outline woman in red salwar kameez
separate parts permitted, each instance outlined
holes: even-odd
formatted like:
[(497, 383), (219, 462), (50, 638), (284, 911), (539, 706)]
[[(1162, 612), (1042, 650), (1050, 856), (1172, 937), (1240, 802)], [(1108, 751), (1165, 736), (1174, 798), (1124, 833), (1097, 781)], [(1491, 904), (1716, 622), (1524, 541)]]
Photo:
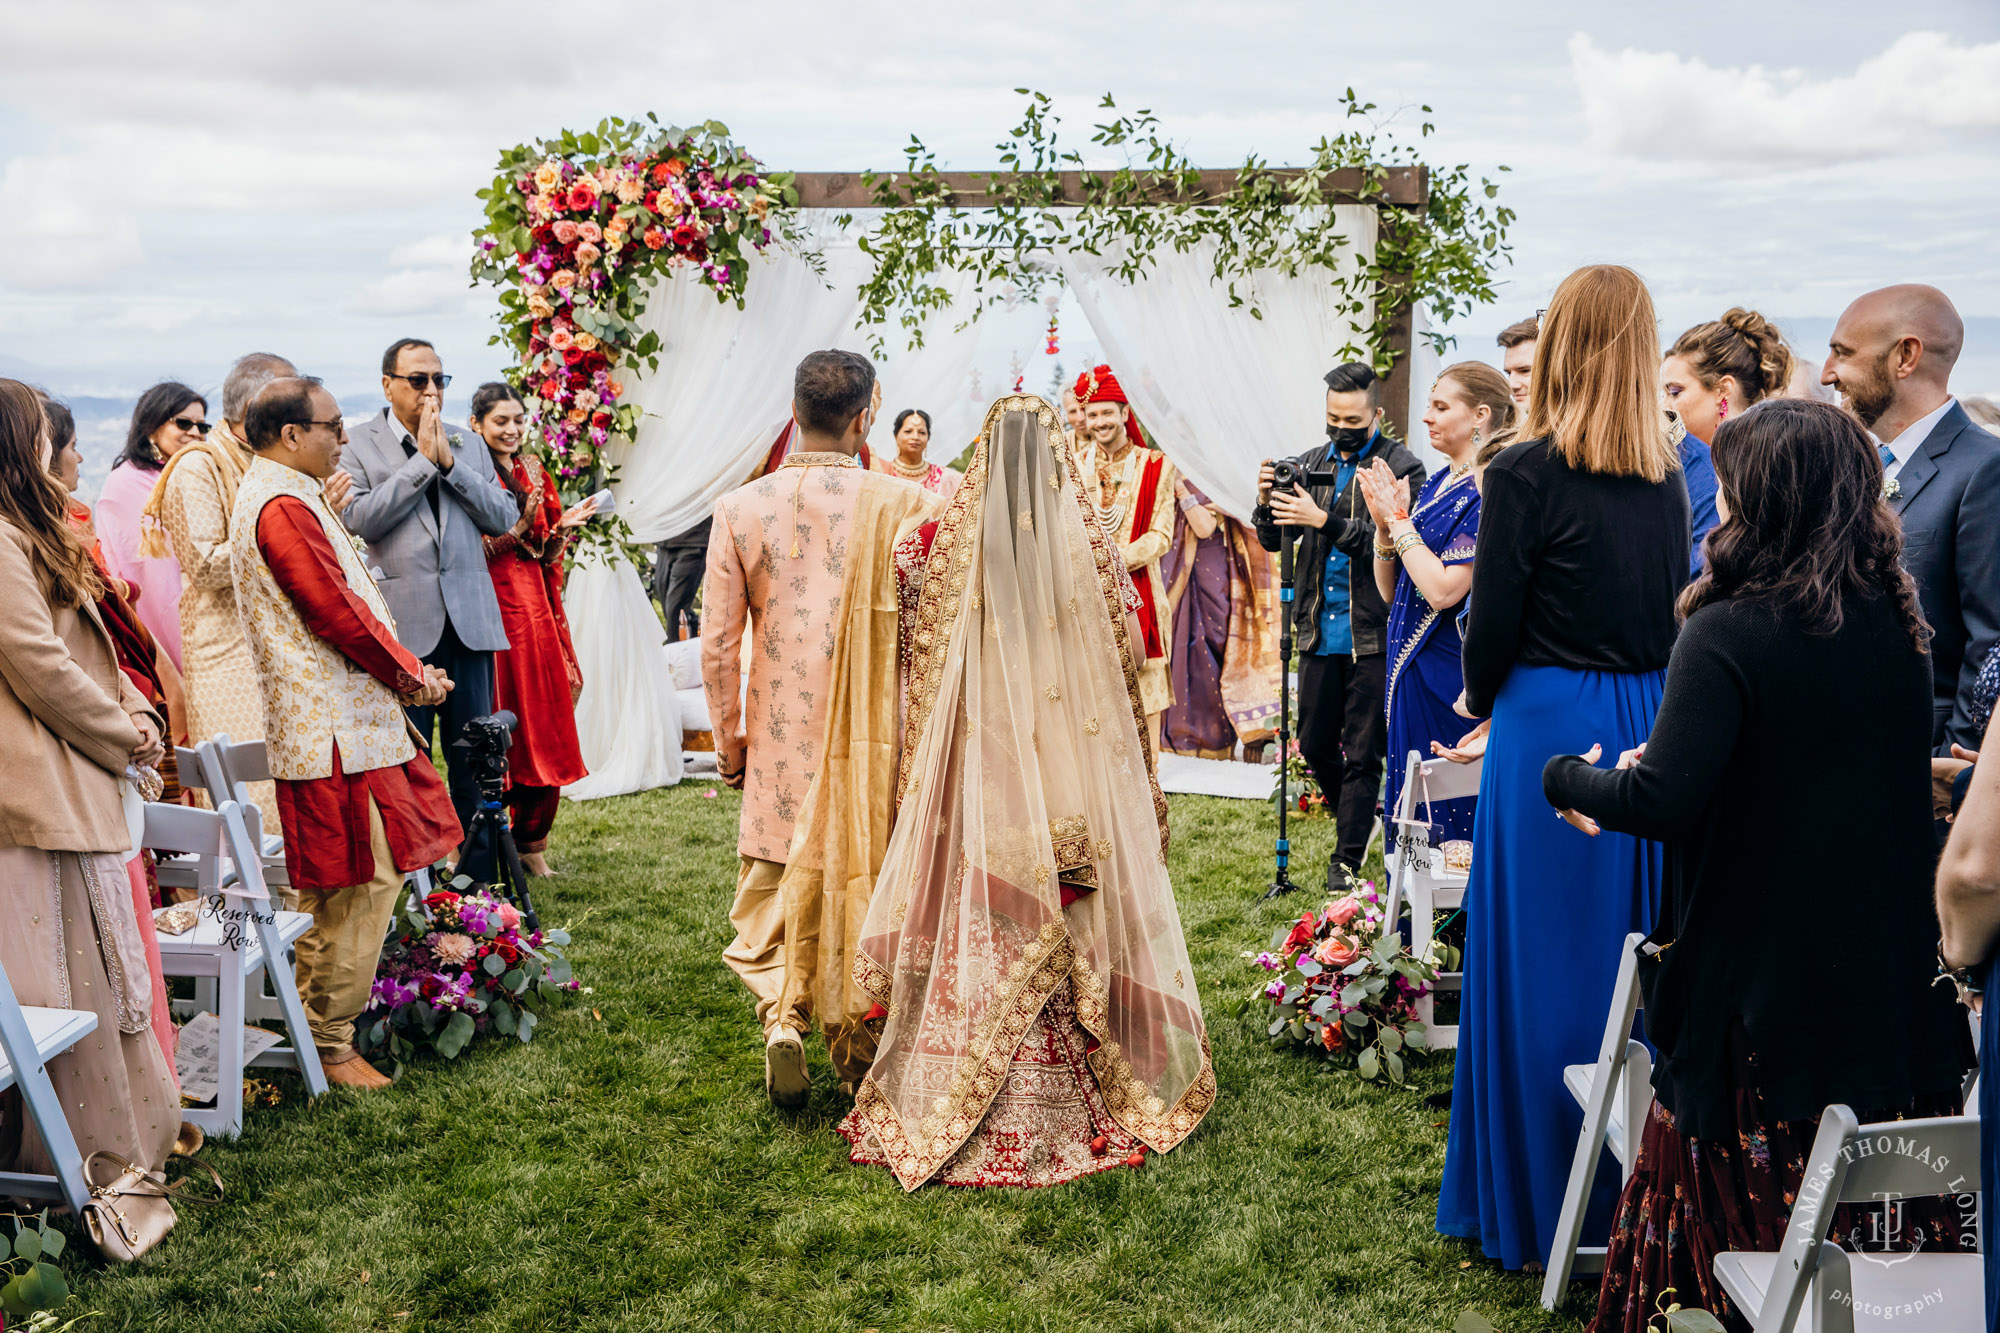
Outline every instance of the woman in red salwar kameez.
[(586, 777), (575, 720), (575, 702), (583, 685), (561, 599), (564, 554), (570, 530), (589, 520), (595, 508), (588, 499), (565, 511), (554, 483), (538, 459), (522, 451), (526, 419), (522, 402), (508, 385), (483, 384), (472, 399), (471, 427), (486, 442), (500, 479), (522, 506), (522, 518), (505, 534), (483, 540), (510, 647), (495, 656), (495, 707), (512, 711), (518, 720), (509, 754), (509, 787), (506, 798), (516, 845), (530, 875), (552, 875), (544, 854), (563, 786)]

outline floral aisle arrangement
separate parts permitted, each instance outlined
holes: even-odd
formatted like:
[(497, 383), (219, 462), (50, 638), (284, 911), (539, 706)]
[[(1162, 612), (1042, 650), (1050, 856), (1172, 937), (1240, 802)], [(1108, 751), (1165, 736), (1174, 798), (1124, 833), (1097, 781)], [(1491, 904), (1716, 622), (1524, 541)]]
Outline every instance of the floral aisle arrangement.
[(472, 891), (471, 881), (461, 875), (449, 889), (433, 892), (419, 901), (412, 892), (381, 955), (369, 1006), (357, 1025), (357, 1044), (365, 1056), (387, 1052), (401, 1062), (427, 1046), (447, 1058), (456, 1058), (477, 1035), (491, 1032), (528, 1042), (542, 1014), (582, 990), (560, 948), (571, 943), (567, 932), (553, 928), (523, 933), (521, 913), (515, 907), (487, 891)]
[(1383, 897), (1372, 883), (1364, 882), (1347, 894), (1329, 901), (1318, 914), (1308, 911), (1289, 927), (1276, 930), (1266, 951), (1244, 954), (1270, 975), (1236, 1006), (1239, 1016), (1263, 1025), (1274, 1047), (1298, 1046), (1333, 1063), (1353, 1066), (1364, 1080), (1404, 1082), (1406, 1053), (1428, 1051), (1428, 1032), (1417, 1014), (1416, 1001), (1431, 990), (1437, 979), (1436, 959), (1413, 957), (1392, 927), (1385, 930)]
[(1297, 739), (1288, 741), (1283, 770), (1283, 785), (1274, 777), (1271, 799), (1275, 807), (1283, 796), (1291, 801), (1294, 814), (1307, 817), (1330, 817), (1332, 812), (1330, 801), (1317, 782), (1309, 765), (1302, 754)]
[(638, 328), (651, 282), (679, 268), (695, 273), (722, 299), (742, 304), (747, 278), (746, 251), (762, 252), (776, 237), (792, 238), (798, 198), (791, 173), (772, 173), (730, 141), (726, 127), (714, 121), (691, 129), (661, 126), (650, 114), (644, 122), (611, 118), (595, 129), (504, 150), (494, 182), (481, 192), (488, 219), (476, 233), (473, 276), (502, 286), (499, 341), (511, 346), (519, 361), (510, 375), (524, 392), (533, 424), (559, 481), (573, 484), (591, 474), (607, 444), (632, 438), (640, 412), (622, 398), (636, 363), (658, 368), (659, 336)]

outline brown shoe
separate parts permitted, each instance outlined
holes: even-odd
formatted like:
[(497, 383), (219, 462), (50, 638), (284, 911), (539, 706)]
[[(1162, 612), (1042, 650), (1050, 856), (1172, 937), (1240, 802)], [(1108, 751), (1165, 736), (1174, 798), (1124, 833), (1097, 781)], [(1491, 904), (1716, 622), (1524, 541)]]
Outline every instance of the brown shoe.
[(798, 1110), (806, 1105), (810, 1090), (810, 1079), (800, 1034), (790, 1028), (781, 1026), (773, 1030), (767, 1041), (766, 1060), (766, 1091), (773, 1104), (784, 1110)]
[(322, 1067), (329, 1084), (367, 1091), (380, 1090), (392, 1086), (392, 1080), (382, 1074), (350, 1047), (344, 1054), (330, 1056), (322, 1053)]
[(175, 1157), (192, 1158), (200, 1151), (205, 1142), (205, 1133), (198, 1124), (184, 1120), (181, 1125), (170, 1155)]

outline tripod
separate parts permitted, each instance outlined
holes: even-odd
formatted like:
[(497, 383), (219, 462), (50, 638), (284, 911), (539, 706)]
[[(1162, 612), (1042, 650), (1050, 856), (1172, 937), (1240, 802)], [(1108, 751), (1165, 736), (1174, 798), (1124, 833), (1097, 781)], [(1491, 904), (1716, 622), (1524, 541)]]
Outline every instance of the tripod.
[(461, 848), (459, 866), (462, 873), (497, 890), (519, 908), (525, 928), (531, 932), (539, 929), (538, 916), (531, 904), (525, 870), (521, 862), (504, 805), (504, 764), (499, 772), (482, 772), (479, 780), (480, 800)]
[(1275, 846), (1275, 876), (1262, 898), (1268, 900), (1298, 890), (1288, 876), (1289, 852), (1288, 825), (1289, 803), (1288, 779), (1291, 733), (1291, 695), (1290, 676), (1293, 647), (1292, 609), (1295, 596), (1294, 575), (1294, 544), (1287, 529), (1280, 529), (1280, 692), (1281, 702), (1277, 736), (1279, 751), (1278, 825)]

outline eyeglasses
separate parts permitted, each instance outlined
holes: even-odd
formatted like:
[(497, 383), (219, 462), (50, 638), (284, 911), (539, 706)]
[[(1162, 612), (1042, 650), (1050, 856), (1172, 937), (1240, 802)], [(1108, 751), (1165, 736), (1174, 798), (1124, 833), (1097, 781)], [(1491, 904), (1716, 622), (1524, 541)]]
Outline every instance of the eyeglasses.
[(173, 425), (183, 432), (193, 432), (205, 437), (212, 429), (211, 423), (196, 420), (185, 417), (176, 417), (171, 420)]
[(441, 391), (448, 386), (453, 377), (449, 374), (441, 373), (433, 374), (425, 372), (418, 372), (410, 375), (391, 375), (387, 378), (406, 380), (417, 392), (425, 392), (434, 381), (437, 388)]
[(308, 428), (328, 428), (338, 434), (344, 430), (344, 418), (335, 418), (327, 421), (311, 420), (299, 424)]

